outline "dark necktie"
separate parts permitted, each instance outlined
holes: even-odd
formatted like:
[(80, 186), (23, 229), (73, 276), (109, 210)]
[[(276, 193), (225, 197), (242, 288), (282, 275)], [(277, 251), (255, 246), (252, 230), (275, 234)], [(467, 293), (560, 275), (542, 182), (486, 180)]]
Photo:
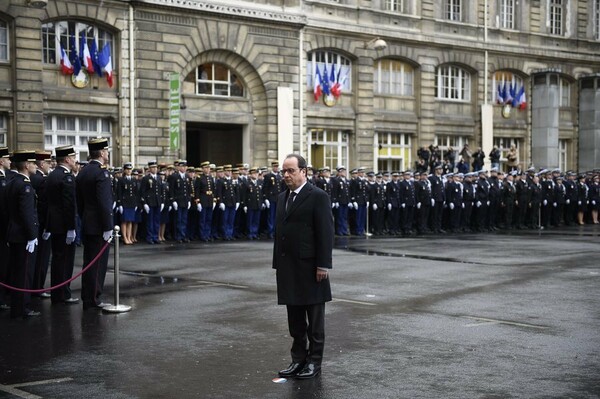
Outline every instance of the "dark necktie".
[(297, 193), (293, 191), (289, 193), (288, 199), (286, 205), (286, 212), (288, 212), (289, 208), (290, 208), (292, 203), (293, 203), (294, 199), (297, 194)]

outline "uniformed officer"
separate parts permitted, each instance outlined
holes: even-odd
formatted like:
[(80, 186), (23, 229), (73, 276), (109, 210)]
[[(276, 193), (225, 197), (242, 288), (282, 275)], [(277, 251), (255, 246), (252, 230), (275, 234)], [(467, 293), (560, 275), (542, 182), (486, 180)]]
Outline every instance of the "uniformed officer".
[(431, 182), (429, 181), (427, 172), (421, 172), (419, 181), (416, 184), (415, 191), (417, 214), (417, 230), (419, 234), (423, 234), (428, 231), (428, 220), (431, 207), (434, 202), (431, 190)]
[(179, 160), (177, 164), (177, 171), (172, 174), (168, 179), (170, 199), (169, 200), (172, 205), (175, 217), (175, 239), (178, 243), (189, 242), (189, 240), (186, 236), (187, 230), (187, 217), (188, 211), (191, 206), (190, 195), (191, 191), (186, 174), (187, 164), (187, 160)]
[(577, 210), (577, 193), (576, 174), (572, 171), (568, 171), (566, 180), (562, 183), (565, 185), (566, 196), (565, 194), (565, 204), (564, 217), (565, 225), (569, 226), (575, 223)]
[(499, 215), (501, 207), (502, 185), (502, 181), (499, 177), (499, 172), (497, 168), (490, 168), (490, 176), (488, 180), (489, 188), (489, 193), (488, 197), (489, 201), (489, 205), (487, 211), (487, 228), (491, 231), (497, 230), (497, 216)]
[(400, 224), (403, 235), (410, 235), (414, 234), (413, 227), (415, 221), (414, 212), (417, 203), (416, 198), (416, 192), (415, 183), (413, 179), (413, 174), (410, 170), (403, 173), (404, 179), (400, 184)]
[(142, 178), (140, 188), (140, 202), (146, 214), (146, 226), (147, 230), (146, 239), (147, 243), (152, 244), (163, 243), (159, 239), (159, 231), (160, 227), (161, 213), (165, 205), (163, 202), (163, 186), (158, 174), (158, 165), (156, 160), (148, 161), (148, 167), (149, 173)]
[(229, 241), (234, 240), (234, 224), (236, 211), (238, 210), (240, 204), (239, 191), (239, 185), (238, 181), (231, 178), (232, 165), (228, 164), (223, 166), (224, 176), (217, 183), (217, 195), (220, 200), (219, 209), (223, 212), (222, 221), (222, 227), (223, 239)]
[(392, 171), (392, 180), (386, 183), (386, 197), (388, 232), (392, 235), (396, 235), (400, 233), (400, 181), (401, 174), (397, 171)]
[(346, 177), (346, 168), (340, 165), (336, 169), (338, 174), (333, 178), (332, 191), (332, 198), (335, 208), (335, 227), (336, 235), (342, 235), (349, 236), (348, 223), (348, 208), (350, 200), (349, 187)]
[[(7, 202), (5, 196), (6, 188), (9, 179), (8, 174), (14, 174), (14, 172), (10, 170), (10, 160), (9, 149), (6, 147), (0, 147), (0, 226), (2, 226), (0, 229), (0, 281), (6, 284), (8, 283), (8, 266), (9, 250), (6, 233), (6, 226), (8, 225)], [(0, 310), (7, 310), (11, 307), (8, 305), (9, 301), (10, 292), (3, 287), (0, 286)]]
[(477, 172), (479, 177), (476, 184), (475, 197), (475, 204), (477, 223), (477, 231), (482, 232), (487, 229), (487, 221), (488, 211), (490, 203), (489, 197), (490, 185), (487, 178), (487, 170), (483, 169)]
[(370, 186), (368, 201), (372, 212), (372, 226), (371, 230), (374, 235), (382, 235), (384, 228), (384, 221), (386, 201), (386, 186), (383, 181), (383, 176), (381, 172), (378, 172), (375, 176), (375, 183)]
[[(244, 211), (247, 215), (247, 222), (248, 240), (259, 239), (259, 232), (260, 216), (261, 210), (265, 208), (267, 199), (263, 192), (263, 183), (258, 178), (258, 173), (257, 168), (251, 168), (249, 171), (249, 179), (243, 190), (243, 201)], [(274, 203), (271, 204), (273, 207)]]
[(123, 176), (116, 181), (116, 192), (117, 212), (121, 214), (121, 233), (123, 238), (123, 242), (127, 245), (133, 244), (133, 233), (132, 226), (135, 221), (135, 215), (139, 201), (139, 195), (137, 182), (132, 177), (133, 166), (130, 162), (124, 164), (123, 169)]
[[(8, 218), (7, 231), (7, 237), (10, 248), (9, 255), (9, 284), (14, 287), (28, 289), (32, 288), (36, 249), (38, 242), (39, 227), (35, 196), (35, 192), (29, 177), (36, 172), (35, 158), (35, 151), (14, 151), (12, 162), (17, 173), (12, 176), (6, 187), (7, 211)], [(30, 309), (30, 294), (12, 290), (11, 295), (11, 305), (10, 314), (11, 318), (39, 316), (41, 313)]]
[[(84, 252), (83, 257), (83, 267), (88, 266), (95, 257), (99, 254), (106, 242), (111, 238), (113, 229), (113, 215), (112, 208), (113, 200), (110, 176), (106, 166), (109, 159), (109, 147), (107, 138), (95, 138), (88, 141), (89, 156), (90, 160), (87, 166), (83, 168), (76, 178), (76, 189), (77, 209), (82, 221), (82, 228)], [(81, 293), (84, 310), (92, 308), (102, 308), (109, 305), (102, 302), (101, 298), (108, 264), (109, 252), (110, 247), (107, 247), (103, 254), (84, 274), (82, 280), (82, 289)]]
[(577, 179), (578, 180), (577, 185), (577, 222), (580, 226), (584, 224), (584, 215), (587, 210), (588, 204), (588, 193), (589, 189), (585, 182), (586, 177), (585, 174), (580, 174)]
[(514, 177), (518, 172), (515, 170), (507, 174), (506, 179), (502, 186), (501, 197), (501, 205), (504, 211), (504, 229), (512, 229), (513, 225), (513, 213), (515, 204), (517, 200), (516, 193), (516, 188), (514, 182)]
[(279, 162), (271, 162), (271, 172), (264, 175), (263, 190), (265, 198), (265, 204), (268, 210), (267, 217), (267, 234), (269, 238), (273, 238), (276, 210), (277, 197), (282, 190), (282, 182), (283, 178), (279, 172)]
[(527, 213), (528, 211), (531, 194), (530, 184), (527, 178), (520, 172), (516, 177), (515, 188), (516, 186), (516, 207), (517, 205), (515, 220), (515, 226), (517, 229), (521, 229), (525, 227)]
[(460, 227), (463, 232), (470, 232), (472, 228), (473, 224), (472, 222), (473, 208), (475, 201), (475, 186), (473, 183), (472, 179), (476, 174), (473, 172), (469, 172), (464, 174), (463, 183), (463, 201), (464, 207), (461, 213), (461, 218)]
[[(76, 246), (74, 242), (76, 237), (76, 217), (77, 211), (75, 178), (72, 173), (72, 169), (76, 162), (76, 153), (72, 145), (55, 148), (57, 166), (49, 175), (46, 181), (46, 190), (48, 202), (47, 231), (51, 233), (52, 256), (51, 269), (51, 286), (56, 286), (68, 280), (72, 277), (74, 266)], [(51, 299), (53, 304), (63, 303), (70, 304), (78, 303), (79, 299), (72, 296), (70, 285), (68, 284), (51, 292)]]
[(438, 163), (434, 168), (434, 174), (429, 177), (431, 192), (431, 217), (430, 215), (431, 221), (430, 225), (432, 231), (438, 233), (446, 233), (442, 229), (442, 219), (445, 200), (445, 190), (441, 176), (443, 171), (442, 165)]
[(552, 220), (552, 225), (556, 227), (557, 226), (561, 225), (564, 212), (564, 207), (566, 203), (566, 188), (563, 183), (563, 177), (559, 175), (555, 177), (554, 193), (552, 207), (553, 205)]
[(165, 205), (162, 208), (160, 219), (159, 236), (159, 241), (163, 243), (166, 241), (166, 234), (167, 226), (169, 222), (169, 217), (172, 206), (168, 205), (169, 193), (169, 186), (167, 180), (167, 174), (166, 169), (158, 172), (159, 180), (160, 180), (162, 196), (161, 197), (161, 203)]
[(449, 217), (449, 229), (451, 232), (455, 232), (459, 231), (460, 227), (461, 214), (463, 209), (463, 186), (461, 180), (462, 174), (455, 174), (450, 173), (447, 177), (448, 181), (446, 185), (446, 189), (445, 195)]
[(210, 161), (205, 161), (201, 163), (202, 173), (195, 181), (196, 184), (195, 193), (197, 201), (197, 208), (200, 213), (199, 216), (199, 228), (200, 240), (206, 242), (212, 240), (211, 231), (213, 212), (216, 205), (216, 185), (214, 179), (211, 174)]
[(332, 183), (330, 174), (331, 170), (329, 166), (325, 166), (319, 170), (319, 177), (316, 181), (315, 185), (327, 193), (330, 199), (332, 206), (332, 211), (334, 207), (332, 195)]
[[(38, 242), (36, 258), (32, 289), (43, 289), (46, 280), (48, 267), (50, 262), (51, 250), (50, 234), (46, 230), (46, 223), (48, 208), (46, 189), (46, 181), (51, 165), (51, 151), (35, 151), (36, 163), (36, 171), (30, 178), (32, 186), (36, 193), (36, 197), (39, 227)], [(34, 295), (43, 298), (50, 298), (50, 293), (45, 292)]]
[(360, 166), (357, 170), (357, 176), (351, 180), (349, 188), (350, 196), (350, 201), (355, 212), (355, 224), (356, 222), (355, 235), (361, 236), (365, 234), (366, 219), (366, 215), (368, 204), (368, 197), (367, 182), (365, 178), (365, 168)]

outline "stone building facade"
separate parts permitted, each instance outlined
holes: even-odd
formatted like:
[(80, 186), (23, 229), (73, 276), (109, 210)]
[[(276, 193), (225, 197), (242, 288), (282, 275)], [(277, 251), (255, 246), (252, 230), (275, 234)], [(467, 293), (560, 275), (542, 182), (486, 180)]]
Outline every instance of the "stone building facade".
[[(487, 154), (494, 144), (506, 152), (511, 145), (517, 146), (520, 166), (553, 167), (582, 170), (600, 167), (600, 0), (266, 0), (260, 1), (156, 0), (46, 0), (8, 0), (0, 3), (0, 144), (14, 149), (51, 147), (73, 143), (85, 158), (87, 138), (103, 135), (111, 139), (113, 165), (131, 160), (140, 165), (153, 158), (165, 163), (182, 157), (196, 165), (207, 159), (219, 164), (244, 162), (263, 166), (293, 150), (304, 154), (314, 166), (364, 166), (378, 170), (413, 169), (419, 147), (436, 144), (443, 150), (482, 147)], [(82, 38), (100, 50), (109, 44), (114, 74), (112, 88), (104, 75), (92, 74), (75, 82), (60, 70), (61, 46), (68, 56), (71, 47), (82, 48)], [(315, 75), (318, 68), (321, 79), (340, 84), (342, 95), (313, 98)], [(178, 112), (170, 109), (170, 81), (179, 76), (181, 94)], [(171, 118), (180, 115), (179, 139), (176, 146), (171, 145)]]

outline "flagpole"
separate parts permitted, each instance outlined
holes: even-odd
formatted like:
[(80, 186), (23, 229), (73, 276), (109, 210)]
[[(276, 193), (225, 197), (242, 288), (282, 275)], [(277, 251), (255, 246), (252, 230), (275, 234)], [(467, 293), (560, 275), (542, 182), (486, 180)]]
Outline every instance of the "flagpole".
[(134, 12), (133, 7), (130, 3), (129, 8), (129, 84), (130, 94), (129, 98), (130, 112), (130, 162), (134, 165), (136, 165), (135, 134), (136, 125), (135, 124), (135, 79), (134, 46), (134, 26), (133, 28), (134, 20)]

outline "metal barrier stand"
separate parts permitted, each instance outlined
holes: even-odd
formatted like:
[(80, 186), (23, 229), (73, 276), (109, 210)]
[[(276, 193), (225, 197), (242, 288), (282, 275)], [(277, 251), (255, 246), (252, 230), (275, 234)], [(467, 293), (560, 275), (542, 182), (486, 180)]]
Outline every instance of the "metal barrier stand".
[(103, 312), (110, 313), (122, 313), (127, 312), (131, 310), (131, 306), (125, 305), (119, 303), (119, 240), (120, 236), (119, 234), (120, 230), (120, 226), (115, 226), (114, 229), (113, 241), (115, 246), (114, 251), (114, 304), (103, 308)]

